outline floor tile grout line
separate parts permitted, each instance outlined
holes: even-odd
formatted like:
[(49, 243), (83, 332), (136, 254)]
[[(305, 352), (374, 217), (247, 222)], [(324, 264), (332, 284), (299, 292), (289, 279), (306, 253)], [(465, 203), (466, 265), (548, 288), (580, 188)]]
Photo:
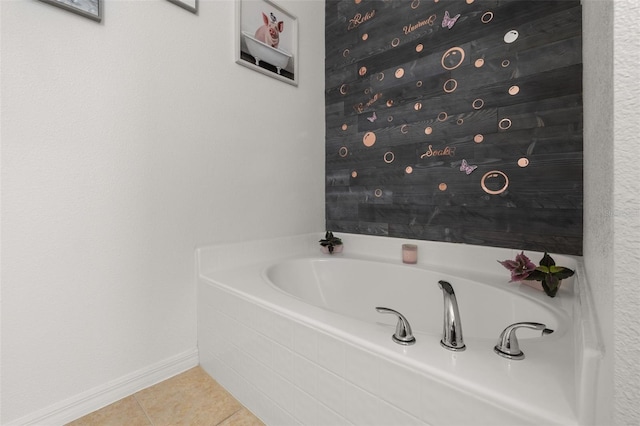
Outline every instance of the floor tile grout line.
[(134, 392), (133, 396), (135, 400), (138, 405), (142, 410), (150, 425), (151, 426), (155, 426), (154, 422), (151, 419), (147, 411), (143, 405), (138, 399), (135, 393)]
[(221, 420), (213, 426), (218, 426), (223, 423), (227, 420), (232, 417), (236, 414), (240, 412), (243, 408), (244, 407), (240, 407), (239, 409), (235, 411), (225, 418)]

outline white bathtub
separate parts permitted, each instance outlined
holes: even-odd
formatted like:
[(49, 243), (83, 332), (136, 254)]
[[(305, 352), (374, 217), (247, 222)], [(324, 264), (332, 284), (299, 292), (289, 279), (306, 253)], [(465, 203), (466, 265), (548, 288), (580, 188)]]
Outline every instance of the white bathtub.
[(242, 32), (245, 43), (249, 52), (254, 58), (256, 62), (255, 65), (259, 65), (259, 61), (264, 61), (276, 67), (278, 75), (280, 74), (282, 69), (286, 68), (292, 55), (281, 49), (274, 48), (254, 38), (250, 33), (244, 31)]
[[(554, 255), (557, 262), (576, 269), (578, 274), (565, 282), (555, 299), (526, 286), (508, 283), (509, 273), (495, 261), (515, 257), (516, 250), (419, 241), (419, 264), (402, 265), (400, 249), (403, 240), (343, 234), (344, 253), (332, 256), (319, 253), (318, 234), (279, 239), (198, 248), (198, 341), (201, 366), (268, 425), (297, 424), (311, 425), (350, 424), (510, 425), (591, 424), (593, 417), (595, 377), (599, 355), (597, 333), (588, 327), (594, 323), (585, 318), (588, 302), (581, 282), (582, 270), (579, 259)], [(443, 322), (443, 297), (437, 280), (448, 280), (456, 291), (466, 351), (450, 352), (440, 345)], [(517, 334), (526, 359), (514, 361), (497, 356), (492, 349), (504, 327), (519, 321), (543, 322), (556, 332), (544, 337), (532, 330), (520, 329)], [(391, 340), (396, 324), (395, 316), (376, 313), (375, 306), (384, 306), (402, 312), (411, 324), (417, 343), (411, 346), (400, 346)], [(529, 253), (536, 262), (541, 254)]]

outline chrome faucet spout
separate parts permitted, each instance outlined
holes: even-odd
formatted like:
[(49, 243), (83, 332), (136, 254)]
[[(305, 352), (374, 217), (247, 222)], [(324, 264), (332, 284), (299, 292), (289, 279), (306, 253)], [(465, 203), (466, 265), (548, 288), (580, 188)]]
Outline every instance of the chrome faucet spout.
[(441, 280), (438, 283), (440, 288), (446, 293), (450, 295), (455, 295), (455, 293), (452, 286), (449, 282)]
[(462, 351), (466, 349), (463, 339), (462, 329), (457, 300), (453, 287), (449, 282), (441, 280), (438, 283), (440, 288), (443, 290), (444, 304), (444, 315), (443, 336), (441, 340), (441, 345), (448, 350), (457, 351)]

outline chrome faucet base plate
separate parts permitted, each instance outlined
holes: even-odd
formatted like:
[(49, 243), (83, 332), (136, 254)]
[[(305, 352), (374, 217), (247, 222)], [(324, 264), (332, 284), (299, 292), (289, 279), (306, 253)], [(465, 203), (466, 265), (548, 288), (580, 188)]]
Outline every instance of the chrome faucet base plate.
[(409, 339), (411, 340), (403, 340), (399, 339), (394, 335), (393, 334), (392, 339), (393, 341), (398, 344), (407, 346), (412, 345), (416, 343), (416, 339), (414, 338)]
[(520, 360), (524, 359), (525, 355), (521, 350), (520, 352), (516, 354), (512, 354), (504, 352), (505, 351), (500, 350), (498, 346), (494, 346), (494, 352), (499, 355), (505, 358), (515, 360)]
[(451, 346), (447, 344), (442, 340), (440, 342), (441, 346), (448, 350), (461, 352), (462, 351), (466, 350), (466, 345), (463, 344), (463, 345), (459, 347)]

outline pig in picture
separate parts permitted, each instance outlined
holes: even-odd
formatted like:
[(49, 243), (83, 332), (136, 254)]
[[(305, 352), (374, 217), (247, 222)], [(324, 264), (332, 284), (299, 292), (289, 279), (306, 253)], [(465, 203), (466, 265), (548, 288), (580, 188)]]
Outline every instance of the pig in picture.
[(279, 34), (283, 31), (284, 27), (283, 21), (277, 21), (277, 19), (273, 13), (271, 13), (269, 18), (263, 11), (262, 15), (264, 24), (257, 29), (254, 38), (274, 48), (278, 48), (279, 42)]

